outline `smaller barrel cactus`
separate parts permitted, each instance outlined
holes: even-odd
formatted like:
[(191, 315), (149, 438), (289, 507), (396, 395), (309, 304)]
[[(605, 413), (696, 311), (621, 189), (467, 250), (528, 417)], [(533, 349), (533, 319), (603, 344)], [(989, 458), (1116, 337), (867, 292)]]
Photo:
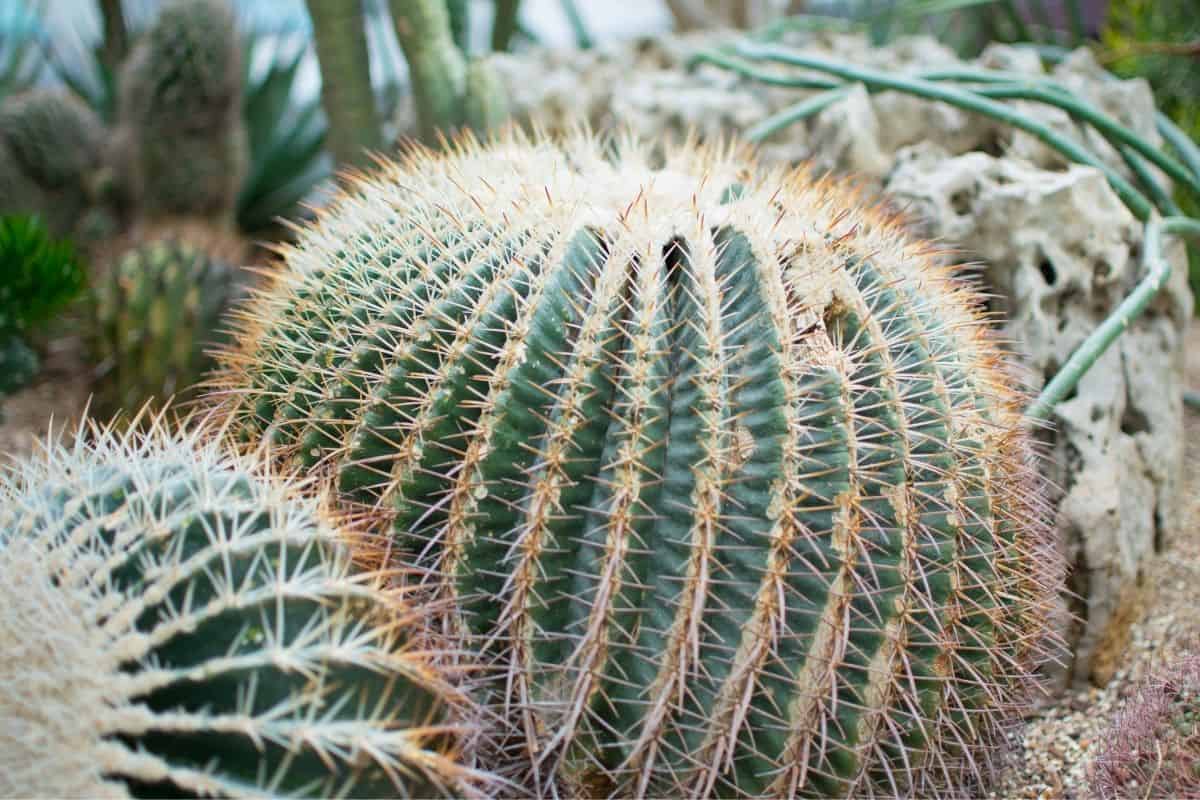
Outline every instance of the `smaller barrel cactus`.
[(233, 260), (241, 249), (235, 239), (194, 227), (188, 228), (164, 228), (120, 254), (98, 280), (93, 293), (92, 348), (97, 367), (97, 409), (103, 414), (137, 410), (148, 401), (187, 397), (189, 389), (201, 380), (210, 365), (209, 351), (222, 343), (221, 319), (224, 312), (238, 294), (242, 285), (240, 265)]
[(231, 222), (237, 195), (246, 171), (247, 137), (241, 115), (242, 81), (241, 51), (232, 12), (223, 0), (174, 0), (163, 7), (156, 22), (139, 43), (122, 69), (119, 111), (123, 160), (135, 205), (146, 215), (197, 215)]
[(420, 646), (413, 609), (377, 575), (356, 570), (318, 501), (299, 498), (296, 485), (264, 477), (255, 460), (228, 456), (217, 444), (152, 425), (147, 434), (119, 436), (102, 429), (20, 465), (0, 485), (0, 725), (0, 795), (58, 797), (176, 796), (375, 796), (460, 794), (478, 788), (477, 773), (459, 765), (455, 751), (469, 725), (457, 712), (461, 696), (429, 648)]
[(63, 90), (35, 89), (7, 99), (0, 109), (0, 213), (35, 213), (42, 217), (53, 232), (60, 235), (71, 232), (76, 221), (88, 204), (92, 181), (100, 168), (105, 133), (103, 123), (84, 103)]

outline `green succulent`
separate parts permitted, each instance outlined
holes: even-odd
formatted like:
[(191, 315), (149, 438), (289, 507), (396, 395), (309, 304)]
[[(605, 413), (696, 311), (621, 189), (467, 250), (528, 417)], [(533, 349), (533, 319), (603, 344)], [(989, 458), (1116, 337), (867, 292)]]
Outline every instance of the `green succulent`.
[(146, 241), (120, 256), (94, 288), (92, 302), (93, 317), (92, 350), (96, 366), (96, 408), (103, 416), (139, 410), (149, 400), (184, 399), (212, 366), (209, 351), (223, 343), (222, 318), (241, 290), (240, 265), (228, 263), (181, 238), (165, 238)]
[(41, 217), (55, 235), (71, 234), (76, 222), (90, 203), (91, 183), (101, 164), (101, 153), (105, 135), (103, 124), (88, 107), (66, 91), (37, 88), (6, 98), (0, 106), (0, 212), (11, 214), (35, 214)]
[(278, 47), (264, 72), (258, 75), (249, 71), (250, 53), (260, 42), (260, 37), (250, 36), (246, 42), (244, 62), (247, 66), (242, 112), (249, 138), (249, 168), (237, 197), (237, 219), (239, 227), (246, 232), (263, 230), (279, 219), (295, 218), (303, 214), (299, 205), (332, 171), (332, 163), (323, 152), (327, 123), (317, 95), (303, 101), (297, 99), (296, 81), (302, 61), (309, 52), (307, 47), (289, 56), (280, 56)]
[(24, 216), (0, 216), (0, 397), (16, 392), (30, 383), (38, 371), (39, 358), (26, 339), (32, 330), (49, 320), (79, 294), (85, 286), (86, 274), (71, 243), (53, 239), (38, 219)]
[[(1200, 142), (1200, 16), (1188, 3), (1157, 2), (1153, 0), (1116, 0), (1109, 6), (1107, 26), (1102, 35), (1103, 54), (1113, 72), (1122, 78), (1142, 78), (1148, 81), (1154, 93), (1156, 105), (1195, 141)], [(1179, 189), (1175, 198), (1181, 209), (1190, 216), (1200, 219), (1200, 202), (1187, 191)], [(1194, 293), (1200, 294), (1200, 252), (1193, 245), (1189, 248), (1190, 280)]]
[(185, 215), (232, 221), (236, 198), (246, 172), (246, 134), (242, 119), (241, 51), (233, 15), (225, 0), (173, 0), (163, 7), (153, 25), (141, 35), (120, 72), (118, 122), (127, 139), (124, 159), (135, 206), (143, 216)]
[(86, 273), (81, 260), (71, 242), (53, 238), (39, 219), (28, 216), (15, 215), (0, 217), (0, 331), (23, 333), (49, 320), (82, 292), (86, 284)]

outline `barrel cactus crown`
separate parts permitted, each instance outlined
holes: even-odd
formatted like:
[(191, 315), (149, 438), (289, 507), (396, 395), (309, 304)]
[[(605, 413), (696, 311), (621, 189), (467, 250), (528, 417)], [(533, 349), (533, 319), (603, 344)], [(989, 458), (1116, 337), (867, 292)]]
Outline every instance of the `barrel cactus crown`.
[(122, 70), (120, 114), (123, 165), (128, 171), (134, 201), (143, 209), (156, 214), (190, 214), (224, 218), (232, 216), (236, 194), (245, 175), (247, 158), (247, 136), (241, 115), (242, 87), (241, 49), (232, 11), (224, 0), (174, 0), (164, 5), (158, 18), (134, 50)]
[(0, 486), (0, 744), (0, 795), (29, 797), (214, 796), (226, 797), (431, 795), (440, 789), (460, 795), (472, 773), (457, 764), (453, 750), (459, 734), (448, 715), (458, 699), (452, 684), (417, 642), (412, 611), (377, 576), (357, 570), (315, 501), (298, 498), (295, 485), (269, 480), (248, 460), (222, 455), (215, 447), (153, 427), (138, 438), (103, 432), (17, 466)]
[(356, 184), (285, 252), (282, 274), (243, 311), (241, 347), (225, 357), (225, 397), (232, 426), (249, 443), (265, 437), (293, 466), (335, 475), (343, 498), (391, 516), (395, 550), (430, 568), (457, 601), (463, 627), (499, 669), (500, 699), (537, 774), (589, 793), (664, 796), (820, 796), (960, 792), (988, 765), (993, 743), (1024, 702), (1031, 671), (1047, 649), (1047, 618), (1059, 573), (1019, 417), (1020, 398), (986, 334), (976, 294), (884, 214), (864, 208), (851, 190), (801, 172), (763, 171), (734, 149), (689, 144), (661, 153), (631, 140), (596, 141), (586, 135), (551, 141), (511, 134), (484, 147), (465, 140), (446, 156), (419, 152)]
[(96, 404), (104, 415), (137, 411), (148, 401), (186, 398), (212, 366), (210, 351), (224, 342), (223, 316), (247, 283), (240, 262), (241, 244), (236, 238), (195, 225), (169, 225), (154, 228), (131, 242), (119, 241), (116, 250), (128, 246), (96, 281), (92, 297), (92, 351), (96, 364)]

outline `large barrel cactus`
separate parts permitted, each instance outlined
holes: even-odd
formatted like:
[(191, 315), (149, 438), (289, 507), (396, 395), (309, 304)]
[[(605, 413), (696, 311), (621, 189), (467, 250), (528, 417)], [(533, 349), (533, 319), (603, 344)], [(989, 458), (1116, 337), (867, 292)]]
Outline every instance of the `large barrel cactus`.
[(256, 464), (154, 427), (142, 438), (102, 432), (19, 465), (0, 485), (0, 793), (7, 797), (217, 796), (221, 797), (459, 795), (474, 784), (472, 773), (454, 758), (462, 727), (448, 716), (460, 695), (412, 633), (415, 614), (379, 575), (358, 571), (316, 501), (298, 497), (297, 486), (266, 479)]
[(660, 154), (634, 141), (528, 140), (514, 134), (483, 148), (467, 141), (445, 156), (420, 152), (353, 187), (285, 254), (285, 269), (243, 312), (241, 349), (225, 361), (230, 424), (249, 443), (264, 438), (293, 466), (335, 474), (344, 498), (390, 516), (396, 550), (431, 569), (457, 601), (464, 630), (497, 666), (496, 687), (538, 778), (591, 794), (671, 796), (849, 796), (959, 793), (985, 771), (1003, 727), (1022, 709), (1033, 668), (1048, 649), (1047, 618), (1060, 573), (1019, 417), (1022, 400), (987, 334), (977, 295), (895, 222), (838, 184), (797, 172), (763, 172), (736, 151), (689, 145)]
[(244, 248), (237, 239), (198, 225), (159, 226), (136, 237), (123, 237), (111, 248), (120, 254), (101, 261), (110, 261), (96, 280), (92, 297), (91, 351), (96, 365), (96, 408), (105, 416), (121, 411), (136, 412), (149, 400), (186, 399), (212, 366), (210, 351), (224, 344), (223, 316), (247, 283), (239, 257)]

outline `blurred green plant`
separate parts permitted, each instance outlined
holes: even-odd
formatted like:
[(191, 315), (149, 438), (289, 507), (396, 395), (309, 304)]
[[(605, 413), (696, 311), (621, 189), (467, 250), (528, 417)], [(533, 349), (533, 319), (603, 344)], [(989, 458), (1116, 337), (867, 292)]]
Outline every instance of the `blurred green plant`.
[[(1150, 84), (1158, 107), (1194, 142), (1200, 142), (1200, 8), (1195, 3), (1165, 2), (1158, 0), (1113, 0), (1110, 6), (1107, 24), (1102, 34), (1099, 60), (1121, 78), (1143, 78)], [(1200, 200), (1177, 188), (1174, 198), (1182, 212), (1200, 219)], [(1193, 291), (1200, 294), (1200, 250), (1193, 246), (1189, 251), (1189, 276)]]
[(34, 22), (37, 17), (14, 5), (0, 12), (0, 29), (6, 34), (0, 37), (0, 102), (9, 94), (14, 94), (30, 88), (35, 81), (40, 68), (39, 55), (38, 29)]
[[(289, 55), (278, 39), (250, 32), (245, 38), (243, 114), (249, 140), (249, 169), (238, 196), (236, 214), (239, 229), (246, 233), (262, 232), (279, 219), (293, 219), (303, 214), (300, 204), (332, 172), (332, 162), (323, 150), (327, 132), (327, 121), (318, 96), (300, 98), (297, 89), (299, 71), (310, 50), (308, 43)], [(267, 69), (257, 73), (252, 69), (254, 52), (260, 48), (271, 48)]]
[(371, 152), (380, 149), (383, 144), (383, 129), (372, 88), (364, 0), (305, 0), (312, 24), (312, 35), (321, 71), (321, 101), (329, 121), (328, 146), (337, 164), (349, 166), (366, 166)]
[(69, 241), (53, 239), (39, 218), (22, 215), (0, 216), (0, 395), (10, 394), (26, 385), (36, 373), (38, 365), (37, 355), (27, 342), (32, 329), (49, 321), (85, 288), (86, 273), (73, 245)]
[(815, 3), (797, 1), (776, 4), (778, 18), (764, 25), (755, 21), (763, 16), (763, 9), (750, 10), (753, 0), (734, 2), (715, 0), (667, 0), (680, 30), (727, 25), (742, 28), (758, 28), (770, 35), (790, 28), (848, 30), (861, 31), (869, 35), (873, 44), (880, 46), (902, 36), (923, 34), (932, 36), (964, 57), (974, 56), (990, 42), (1031, 42), (1072, 46), (1080, 46), (1098, 30), (1097, 8), (1083, 0), (901, 0), (867, 0)]

